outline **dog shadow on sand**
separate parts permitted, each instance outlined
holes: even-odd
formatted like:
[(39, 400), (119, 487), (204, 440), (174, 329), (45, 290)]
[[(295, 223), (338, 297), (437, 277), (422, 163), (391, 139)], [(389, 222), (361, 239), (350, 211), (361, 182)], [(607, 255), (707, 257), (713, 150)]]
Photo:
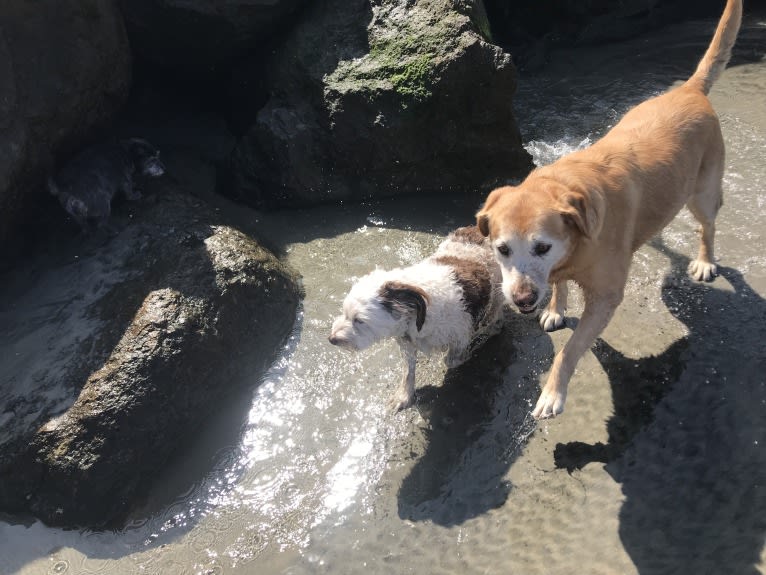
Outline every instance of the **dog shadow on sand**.
[(549, 368), (552, 354), (552, 342), (546, 334), (540, 336), (539, 364), (520, 359), (517, 349), (519, 337), (536, 328), (536, 324), (507, 311), (505, 328), (497, 335), (489, 339), (465, 364), (447, 371), (442, 384), (419, 387), (416, 391), (415, 404), (422, 418), (421, 432), (424, 436), (424, 446), (408, 456), (416, 461), (403, 479), (398, 494), (398, 510), (400, 518), (413, 521), (430, 521), (443, 526), (457, 525), (503, 505), (512, 489), (505, 475), (536, 425), (530, 414), (530, 403), (537, 396), (539, 375)]
[(612, 388), (614, 414), (607, 424), (609, 443), (592, 445), (576, 442), (556, 445), (555, 456), (556, 466), (574, 471), (592, 462), (602, 462), (615, 480), (621, 483), (625, 499), (620, 514), (620, 538), (641, 575), (668, 573), (730, 573), (756, 575), (766, 536), (766, 326), (766, 301), (748, 285), (739, 271), (722, 267), (718, 273), (729, 286), (699, 284), (686, 277), (689, 260), (657, 240), (651, 244), (670, 259), (672, 266), (663, 283), (662, 298), (670, 313), (687, 327), (688, 333), (659, 355), (639, 359), (627, 358), (602, 340), (592, 349), (607, 373)]

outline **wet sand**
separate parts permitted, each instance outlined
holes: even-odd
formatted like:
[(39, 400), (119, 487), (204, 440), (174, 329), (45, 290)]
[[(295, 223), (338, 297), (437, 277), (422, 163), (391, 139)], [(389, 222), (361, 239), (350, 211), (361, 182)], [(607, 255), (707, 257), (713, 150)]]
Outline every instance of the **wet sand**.
[[(253, 397), (240, 397), (211, 417), (195, 448), (177, 461), (125, 530), (113, 533), (60, 531), (38, 524), (0, 523), (0, 572), (26, 574), (59, 573), (482, 573), (557, 574), (766, 573), (766, 227), (766, 65), (763, 61), (765, 24), (755, 21), (742, 32), (733, 63), (710, 94), (722, 122), (728, 153), (724, 205), (718, 221), (717, 250), (721, 275), (708, 285), (691, 281), (684, 270), (696, 248), (696, 222), (684, 211), (661, 235), (637, 252), (624, 302), (597, 345), (579, 362), (563, 416), (537, 424), (528, 415), (555, 353), (571, 334), (571, 328), (545, 335), (533, 320), (509, 310), (507, 327), (462, 367), (447, 372), (436, 357), (420, 364), (415, 408), (394, 415), (386, 407), (402, 369), (396, 348), (391, 342), (355, 356), (327, 344), (328, 329), (352, 280), (375, 266), (407, 265), (427, 255), (450, 229), (469, 222), (482, 197), (404, 199), (367, 205), (262, 215), (213, 200), (246, 228), (268, 239), (303, 276), (307, 299), (283, 358), (254, 383)], [(630, 106), (690, 73), (707, 43), (713, 23), (693, 23), (618, 46), (560, 54), (547, 71), (525, 81), (516, 106), (531, 151), (541, 163), (596, 139)], [(179, 153), (175, 159), (181, 183), (206, 196), (205, 178), (183, 167), (188, 158)], [(574, 326), (583, 306), (575, 289), (569, 323)]]

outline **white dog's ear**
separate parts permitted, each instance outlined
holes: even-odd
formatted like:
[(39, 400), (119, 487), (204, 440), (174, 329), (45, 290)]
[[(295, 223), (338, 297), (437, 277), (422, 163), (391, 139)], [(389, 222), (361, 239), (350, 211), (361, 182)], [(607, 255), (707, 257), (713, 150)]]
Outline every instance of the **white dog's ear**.
[(576, 228), (586, 237), (592, 239), (598, 236), (602, 228), (605, 209), (605, 201), (601, 193), (597, 190), (575, 191), (570, 190), (561, 195), (558, 209), (565, 221)]
[(429, 298), (427, 294), (422, 288), (396, 281), (388, 281), (381, 288), (379, 294), (383, 307), (391, 312), (397, 318), (406, 315), (415, 315), (416, 327), (419, 332), (425, 322), (427, 307), (429, 303)]

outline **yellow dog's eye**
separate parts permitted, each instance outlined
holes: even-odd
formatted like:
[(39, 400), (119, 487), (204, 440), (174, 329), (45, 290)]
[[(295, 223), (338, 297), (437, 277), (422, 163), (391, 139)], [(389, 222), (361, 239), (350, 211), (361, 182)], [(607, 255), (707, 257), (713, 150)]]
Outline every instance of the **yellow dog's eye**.
[(498, 245), (497, 246), (497, 250), (501, 255), (505, 256), (509, 256), (511, 252), (510, 248), (505, 244), (500, 244)]
[(549, 252), (551, 248), (551, 244), (541, 243), (536, 243), (533, 249), (534, 255), (540, 256), (544, 255)]

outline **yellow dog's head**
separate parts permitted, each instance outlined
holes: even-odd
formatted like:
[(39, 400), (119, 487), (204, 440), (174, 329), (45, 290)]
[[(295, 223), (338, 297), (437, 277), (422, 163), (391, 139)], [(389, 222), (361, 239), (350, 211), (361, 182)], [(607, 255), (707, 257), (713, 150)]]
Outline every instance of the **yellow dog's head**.
[(492, 191), (476, 216), (479, 229), (485, 236), (489, 236), (495, 256), (502, 270), (504, 296), (523, 313), (533, 313), (547, 294), (551, 273), (563, 265), (580, 240), (597, 238), (601, 228), (605, 205), (602, 195), (597, 191), (577, 189), (564, 185), (550, 178), (535, 177), (534, 173), (518, 187), (505, 186)]

